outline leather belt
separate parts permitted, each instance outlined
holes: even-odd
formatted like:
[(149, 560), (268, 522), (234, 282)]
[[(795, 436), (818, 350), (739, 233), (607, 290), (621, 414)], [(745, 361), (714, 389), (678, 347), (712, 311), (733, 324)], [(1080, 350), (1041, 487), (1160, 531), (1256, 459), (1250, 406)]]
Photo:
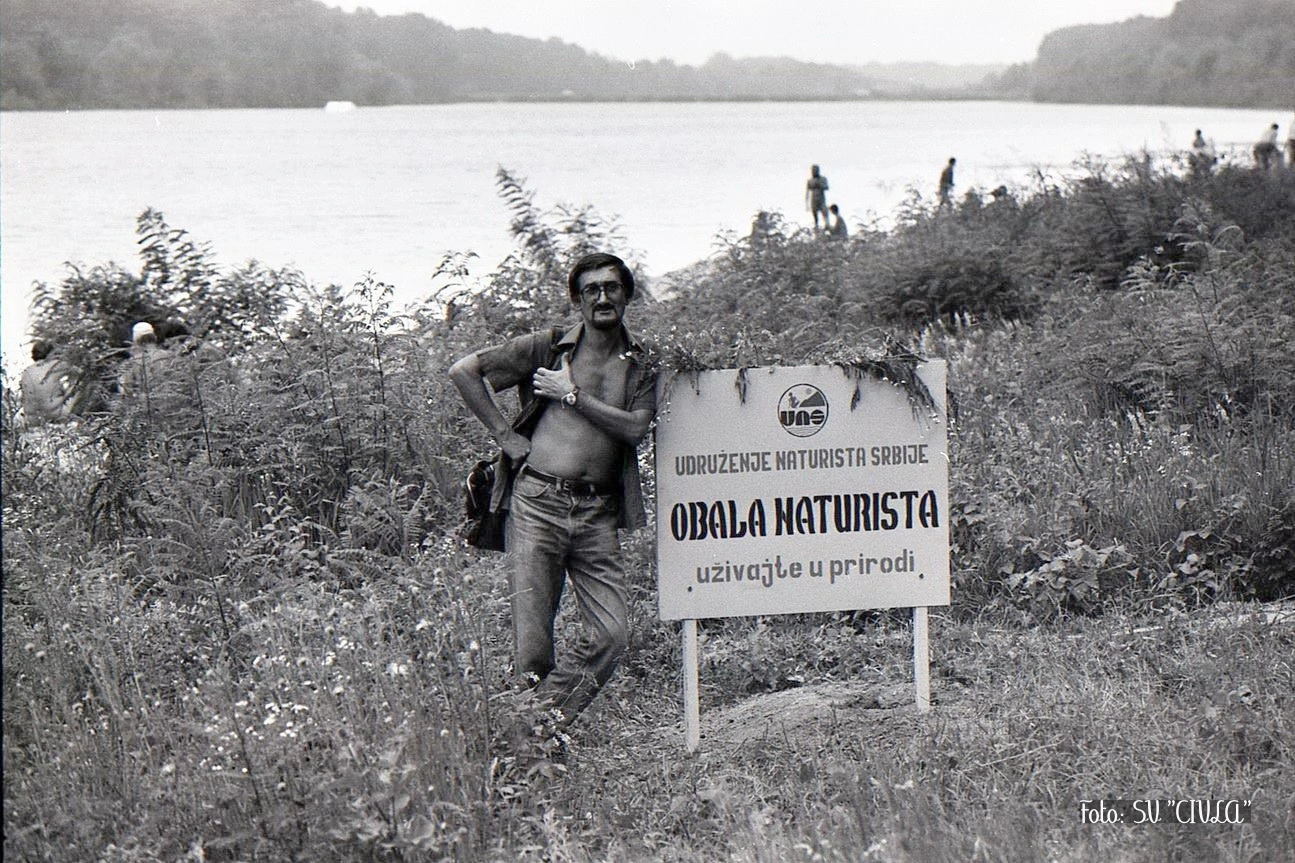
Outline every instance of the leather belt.
[(574, 495), (581, 496), (610, 495), (618, 491), (618, 485), (613, 483), (602, 483), (573, 480), (558, 477), (545, 473), (525, 464), (521, 469), (521, 475), (529, 475), (554, 486), (555, 489)]

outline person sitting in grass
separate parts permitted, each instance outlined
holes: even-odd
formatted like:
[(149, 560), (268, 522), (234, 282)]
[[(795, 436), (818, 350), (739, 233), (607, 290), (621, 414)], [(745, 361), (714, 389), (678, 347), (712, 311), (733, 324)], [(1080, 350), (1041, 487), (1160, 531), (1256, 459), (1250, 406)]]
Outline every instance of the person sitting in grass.
[(21, 403), (25, 422), (32, 427), (48, 423), (65, 421), (71, 417), (74, 399), (69, 376), (71, 369), (61, 360), (53, 356), (53, 346), (50, 342), (38, 339), (33, 344), (31, 352), (33, 363), (23, 370), (20, 379)]
[(832, 221), (829, 230), (830, 237), (843, 240), (848, 238), (848, 228), (844, 220), (839, 211), (838, 205), (832, 204), (829, 208), (832, 217)]
[(161, 350), (155, 329), (149, 322), (139, 321), (132, 326), (130, 353), (120, 368), (118, 379), (119, 392), (125, 399), (149, 394), (153, 369)]

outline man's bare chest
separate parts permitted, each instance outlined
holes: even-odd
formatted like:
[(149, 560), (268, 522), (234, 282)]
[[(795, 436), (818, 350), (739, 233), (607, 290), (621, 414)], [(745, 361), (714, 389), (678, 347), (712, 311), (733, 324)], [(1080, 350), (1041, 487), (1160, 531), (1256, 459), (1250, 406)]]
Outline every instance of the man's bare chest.
[(573, 382), (581, 391), (591, 394), (600, 401), (617, 408), (623, 408), (626, 389), (629, 363), (618, 355), (613, 355), (607, 358), (583, 356), (578, 350), (571, 362), (571, 373)]

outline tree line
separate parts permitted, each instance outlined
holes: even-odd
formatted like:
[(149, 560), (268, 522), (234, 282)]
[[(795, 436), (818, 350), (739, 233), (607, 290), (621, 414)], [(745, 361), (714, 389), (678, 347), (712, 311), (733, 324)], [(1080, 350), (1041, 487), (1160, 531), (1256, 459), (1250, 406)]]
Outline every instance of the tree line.
[(4, 109), (316, 107), (330, 100), (350, 100), (365, 106), (493, 99), (848, 98), (869, 90), (870, 77), (848, 68), (777, 58), (737, 59), (718, 54), (701, 67), (678, 65), (668, 60), (628, 63), (603, 57), (555, 39), (539, 40), (479, 30), (457, 30), (422, 15), (380, 16), (365, 8), (349, 14), (313, 0), (114, 0), (8, 0), (0, 35)]

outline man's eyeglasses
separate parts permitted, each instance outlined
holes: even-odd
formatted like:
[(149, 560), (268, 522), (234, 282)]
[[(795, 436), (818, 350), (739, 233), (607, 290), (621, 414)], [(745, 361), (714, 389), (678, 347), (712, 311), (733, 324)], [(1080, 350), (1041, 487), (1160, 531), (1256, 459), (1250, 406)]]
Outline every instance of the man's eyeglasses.
[(605, 293), (608, 299), (615, 301), (624, 298), (624, 286), (618, 281), (605, 281), (603, 282), (589, 283), (580, 288), (579, 294), (583, 300), (591, 302), (597, 301), (601, 295)]

